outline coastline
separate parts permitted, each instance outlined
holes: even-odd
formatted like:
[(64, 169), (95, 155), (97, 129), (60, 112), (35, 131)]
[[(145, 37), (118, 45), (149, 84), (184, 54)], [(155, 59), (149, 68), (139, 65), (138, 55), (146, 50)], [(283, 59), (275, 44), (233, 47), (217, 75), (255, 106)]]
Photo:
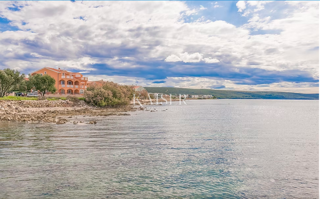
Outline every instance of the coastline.
[[(126, 112), (138, 110), (132, 106), (126, 106), (114, 108), (109, 107), (107, 108), (102, 108), (88, 105), (84, 101), (74, 102), (67, 100), (58, 100), (54, 101), (44, 100), (25, 100), (21, 101), (0, 101), (0, 121), (12, 121), (16, 122), (37, 123), (49, 123), (64, 124), (68, 122), (73, 116), (78, 116), (83, 115), (84, 117), (89, 116), (100, 116), (123, 115), (131, 115)], [(84, 121), (74, 121), (73, 120), (74, 124), (78, 123), (82, 123)], [(88, 123), (91, 124), (97, 123), (93, 120)]]

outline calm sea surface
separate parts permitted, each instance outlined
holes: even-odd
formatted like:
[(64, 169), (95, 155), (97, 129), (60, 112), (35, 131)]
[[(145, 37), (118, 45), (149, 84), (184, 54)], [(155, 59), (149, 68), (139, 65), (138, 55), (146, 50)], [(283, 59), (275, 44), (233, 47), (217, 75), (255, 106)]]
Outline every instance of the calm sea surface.
[[(158, 112), (134, 112), (129, 116), (100, 117), (96, 125), (75, 125), (71, 123), (63, 125), (49, 124), (32, 124), (0, 122), (0, 198), (179, 198), (318, 198), (319, 122), (319, 101), (269, 100), (200, 100), (198, 101), (187, 101), (188, 105), (157, 106)], [(88, 117), (80, 116), (81, 120), (88, 121)]]

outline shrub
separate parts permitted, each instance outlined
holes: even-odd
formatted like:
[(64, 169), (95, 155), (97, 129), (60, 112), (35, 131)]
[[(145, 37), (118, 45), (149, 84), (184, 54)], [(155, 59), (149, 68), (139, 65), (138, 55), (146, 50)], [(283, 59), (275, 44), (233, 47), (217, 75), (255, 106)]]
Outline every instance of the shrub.
[(47, 100), (50, 101), (55, 101), (61, 99), (58, 97), (48, 97)]
[[(135, 95), (137, 98), (144, 99), (149, 99), (148, 92), (145, 90), (141, 90), (143, 91), (135, 91)], [(151, 95), (150, 98), (152, 98)]]
[(48, 98), (44, 97), (46, 96), (40, 95), (36, 98), (39, 100), (46, 100)]
[(18, 101), (23, 100), (36, 100), (39, 98), (35, 97), (29, 97), (15, 96), (4, 96), (6, 97), (0, 98), (0, 100)]
[(66, 99), (67, 100), (77, 103), (80, 101), (78, 97), (74, 96), (67, 96)]
[(90, 104), (102, 107), (109, 106), (113, 106), (128, 105), (132, 99), (133, 97), (134, 90), (129, 86), (120, 85), (112, 82), (106, 82), (100, 87), (96, 86), (92, 86), (88, 87), (84, 94), (85, 101)]

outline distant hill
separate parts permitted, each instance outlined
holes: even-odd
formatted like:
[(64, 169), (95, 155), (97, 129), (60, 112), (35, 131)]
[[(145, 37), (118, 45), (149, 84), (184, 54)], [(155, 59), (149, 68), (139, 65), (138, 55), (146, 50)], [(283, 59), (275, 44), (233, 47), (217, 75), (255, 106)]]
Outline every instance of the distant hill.
[(178, 88), (170, 87), (144, 87), (149, 93), (153, 93), (174, 94), (179, 94), (202, 95), (212, 95), (219, 99), (290, 99), (313, 100), (319, 100), (319, 94), (306, 94), (301, 93), (279, 92), (272, 92), (258, 91), (254, 92), (246, 91), (239, 91), (223, 90), (201, 89)]

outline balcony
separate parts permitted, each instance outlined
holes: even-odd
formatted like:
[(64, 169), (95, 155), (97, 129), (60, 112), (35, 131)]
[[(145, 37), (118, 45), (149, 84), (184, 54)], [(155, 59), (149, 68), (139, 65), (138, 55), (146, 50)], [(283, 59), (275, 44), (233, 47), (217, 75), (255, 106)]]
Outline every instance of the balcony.
[(67, 85), (68, 88), (73, 88), (73, 85)]
[(75, 85), (75, 88), (78, 88), (78, 85)]
[(61, 87), (65, 87), (64, 83), (63, 85), (62, 83)]

